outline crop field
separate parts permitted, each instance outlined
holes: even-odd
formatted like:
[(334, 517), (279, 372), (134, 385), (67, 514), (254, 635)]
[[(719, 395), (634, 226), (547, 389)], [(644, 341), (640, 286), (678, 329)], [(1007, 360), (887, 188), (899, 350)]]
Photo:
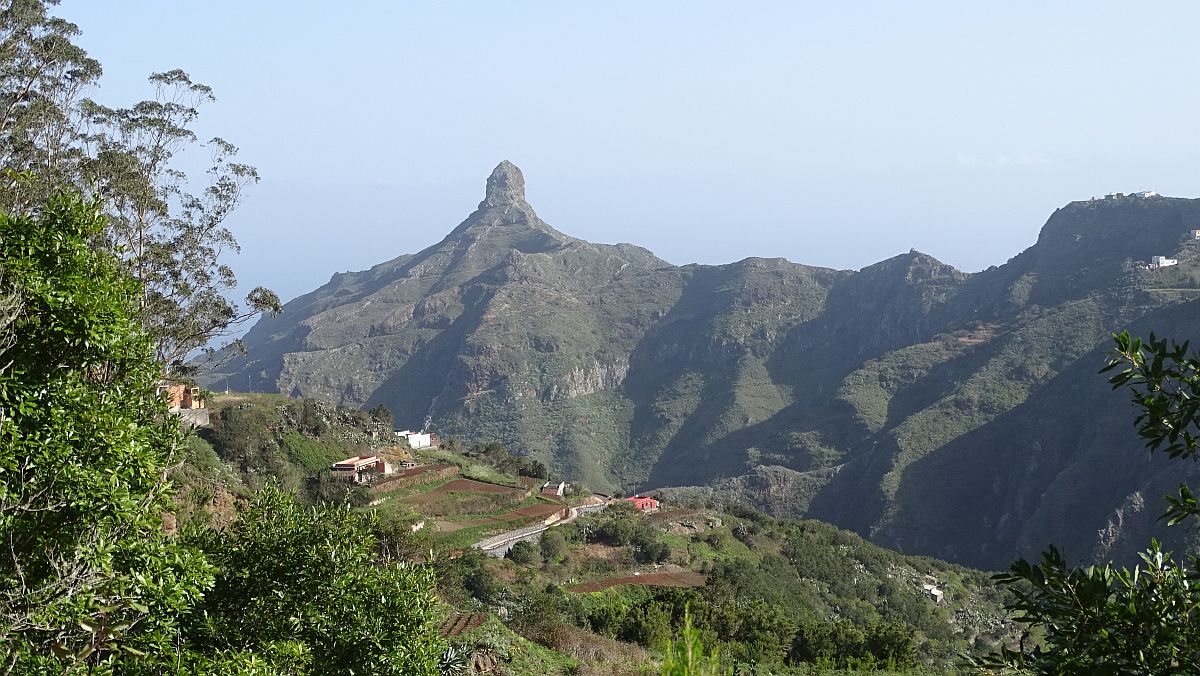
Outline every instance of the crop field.
[(621, 585), (630, 585), (676, 587), (699, 587), (704, 585), (707, 579), (705, 575), (692, 572), (684, 571), (682, 572), (656, 573), (606, 578), (572, 586), (567, 591), (579, 593), (600, 591)]
[(563, 505), (550, 503), (539, 503), (494, 516), (453, 522), (461, 527), (478, 526), (493, 524), (508, 524), (512, 522), (545, 518), (564, 509)]
[(444, 638), (452, 638), (469, 631), (483, 624), (488, 619), (486, 615), (479, 613), (456, 613), (451, 615), (441, 622), (438, 628), (440, 636)]
[(472, 493), (488, 495), (500, 495), (523, 496), (525, 491), (515, 488), (460, 478), (452, 480), (432, 490), (402, 498), (404, 502), (415, 505), (434, 502), (441, 500), (443, 495), (450, 493)]

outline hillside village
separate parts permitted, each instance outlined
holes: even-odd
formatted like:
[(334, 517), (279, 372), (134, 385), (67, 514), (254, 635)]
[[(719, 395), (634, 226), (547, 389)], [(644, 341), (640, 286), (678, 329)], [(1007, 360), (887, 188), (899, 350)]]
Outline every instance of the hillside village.
[[(815, 556), (795, 579), (813, 578), (815, 587), (802, 593), (825, 612), (840, 616), (838, 596), (867, 581), (904, 600), (891, 602), (921, 626), (911, 647), (914, 661), (943, 664), (960, 650), (998, 641), (1015, 627), (999, 610), (985, 575), (942, 563), (886, 554), (858, 538), (821, 524), (776, 522), (751, 510), (729, 511), (717, 505), (665, 503), (653, 495), (616, 496), (593, 492), (568, 477), (549, 477), (541, 465), (513, 455), (497, 443), (467, 445), (458, 438), (394, 428), (389, 418), (278, 395), (213, 395), (204, 405), (212, 422), (196, 429), (187, 467), (208, 469), (183, 481), (190, 486), (216, 481), (236, 496), (239, 483), (251, 487), (266, 467), (308, 500), (347, 500), (387, 524), (393, 556), (431, 562), (442, 571), (443, 636), (470, 649), (478, 673), (569, 673), (568, 664), (606, 664), (617, 673), (629, 673), (611, 662), (644, 664), (656, 639), (634, 630), (632, 608), (639, 603), (673, 603), (708, 585), (728, 586), (731, 575), (747, 576), (770, 560), (797, 562)], [(585, 618), (619, 603), (623, 619), (610, 630), (599, 620), (571, 620), (553, 612), (535, 621), (525, 606), (533, 590), (558, 589), (555, 604), (572, 607)], [(185, 487), (180, 498), (202, 500), (191, 519), (220, 523), (216, 515), (203, 515), (225, 503), (217, 494)], [(820, 540), (795, 550), (781, 538), (816, 538)], [(508, 661), (479, 646), (505, 643)], [(555, 631), (544, 635), (546, 622), (561, 623)], [(243, 443), (248, 429), (262, 430), (249, 436), (254, 449)], [(750, 577), (732, 584), (751, 585)]]
[[(860, 538), (813, 522), (780, 521), (731, 504), (714, 491), (705, 500), (685, 491), (623, 496), (593, 491), (573, 476), (558, 476), (533, 459), (513, 454), (498, 442), (442, 437), (434, 431), (399, 428), (386, 409), (365, 411), (276, 395), (216, 394), (209, 402), (195, 385), (162, 384), (171, 409), (196, 427), (197, 446), (208, 445), (211, 455), (202, 464), (227, 478), (212, 493), (187, 485), (181, 497), (197, 502), (179, 516), (222, 524), (221, 510), (237, 504), (238, 482), (249, 489), (276, 478), (307, 501), (344, 502), (388, 526), (391, 552), (403, 560), (427, 562), (441, 570), (442, 633), (478, 657), (479, 674), (502, 668), (482, 647), (503, 639), (525, 646), (509, 654), (509, 666), (536, 655), (541, 662), (516, 673), (569, 673), (568, 663), (616, 663), (639, 663), (659, 639), (647, 627), (655, 623), (637, 608), (654, 606), (670, 617), (662, 626), (679, 625), (681, 608), (745, 597), (771, 604), (773, 583), (797, 597), (784, 604), (868, 632), (897, 622), (914, 639), (904, 647), (907, 664), (949, 669), (955, 654), (1013, 640), (1016, 626), (1000, 609), (1003, 594), (973, 572), (931, 560), (880, 554)], [(1176, 250), (1152, 255), (1149, 262), (1127, 260), (1107, 274), (1134, 292), (1183, 295), (1195, 288), (1194, 265), (1200, 257), (1200, 228), (1188, 228), (1176, 239), (1161, 237), (1154, 248), (1181, 241)], [(802, 616), (793, 616), (791, 646), (780, 664), (797, 665), (811, 659)], [(753, 642), (726, 627), (717, 639), (748, 660), (765, 658), (748, 647)], [(836, 664), (863, 664), (854, 660), (895, 659), (847, 647), (825, 653)], [(1137, 193), (1096, 200), (1101, 210), (1117, 200), (1158, 200), (1156, 193)], [(530, 604), (551, 604), (545, 617), (531, 615)], [(847, 601), (873, 597), (867, 608)]]

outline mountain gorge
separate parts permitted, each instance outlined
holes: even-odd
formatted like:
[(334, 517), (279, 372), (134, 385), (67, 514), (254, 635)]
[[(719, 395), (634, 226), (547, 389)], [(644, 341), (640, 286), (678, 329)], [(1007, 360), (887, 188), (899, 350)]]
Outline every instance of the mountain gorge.
[[(1098, 375), (1113, 330), (1187, 337), (1200, 331), (1200, 244), (1191, 230), (1200, 226), (1200, 200), (1131, 196), (1072, 203), (1054, 212), (1033, 246), (1000, 266), (970, 275), (914, 250), (854, 272), (755, 258), (725, 265), (672, 265), (637, 246), (594, 244), (564, 235), (540, 220), (525, 199), (521, 171), (506, 160), (491, 173), (479, 208), (438, 244), (360, 272), (335, 274), (327, 284), (286, 304), (281, 314), (263, 319), (244, 337), (246, 351), (203, 373), (207, 387), (273, 391), (364, 407), (385, 404), (403, 426), (430, 422), (442, 433), (497, 440), (599, 490), (674, 487), (671, 492), (745, 501), (775, 514), (816, 517), (859, 532), (881, 544), (977, 566), (997, 567), (1055, 541), (1076, 559), (1127, 558), (1155, 532), (1162, 495), (1193, 470), (1146, 455), (1132, 428), (1133, 408)], [(1139, 264), (1159, 254), (1178, 257), (1179, 265), (1153, 270)]]

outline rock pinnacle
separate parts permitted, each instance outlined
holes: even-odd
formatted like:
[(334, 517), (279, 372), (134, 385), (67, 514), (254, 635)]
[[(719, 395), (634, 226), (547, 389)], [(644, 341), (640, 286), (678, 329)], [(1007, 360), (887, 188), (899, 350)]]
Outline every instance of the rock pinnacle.
[(484, 201), (480, 204), (480, 208), (503, 206), (525, 202), (525, 183), (521, 170), (516, 166), (507, 160), (503, 160), (493, 171), (487, 180), (485, 197)]

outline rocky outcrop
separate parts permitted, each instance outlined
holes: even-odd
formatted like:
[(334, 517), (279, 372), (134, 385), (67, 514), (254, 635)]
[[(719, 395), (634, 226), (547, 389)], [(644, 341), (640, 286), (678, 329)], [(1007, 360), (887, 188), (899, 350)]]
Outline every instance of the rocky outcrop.
[(549, 402), (561, 397), (571, 398), (584, 396), (607, 390), (618, 390), (624, 381), (629, 369), (628, 361), (622, 360), (615, 363), (602, 364), (597, 360), (584, 367), (576, 367), (567, 372), (562, 379), (561, 385), (557, 383), (550, 385), (543, 398)]

